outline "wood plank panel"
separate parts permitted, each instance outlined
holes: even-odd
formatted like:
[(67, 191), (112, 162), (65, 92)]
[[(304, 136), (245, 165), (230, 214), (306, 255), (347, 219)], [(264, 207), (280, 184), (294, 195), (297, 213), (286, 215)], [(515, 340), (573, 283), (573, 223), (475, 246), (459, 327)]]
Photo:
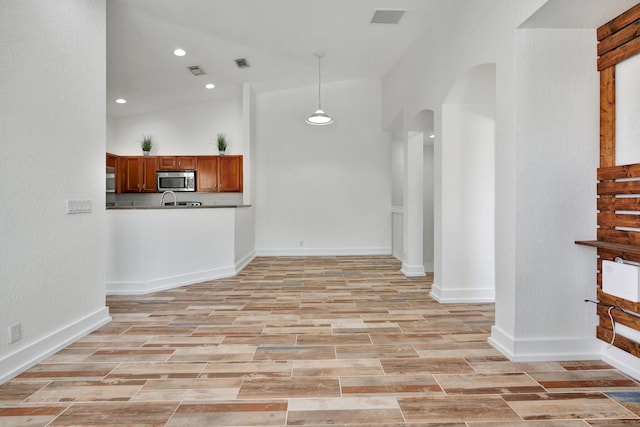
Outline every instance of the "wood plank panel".
[(597, 47), (597, 52), (598, 56), (602, 56), (607, 53), (621, 46), (639, 36), (640, 36), (640, 21), (635, 21), (630, 24), (619, 31), (602, 40)]
[(602, 167), (597, 170), (597, 180), (612, 180), (626, 178), (640, 177), (640, 164), (628, 164), (626, 165), (622, 165), (607, 167)]
[(610, 67), (600, 71), (600, 167), (610, 167), (615, 166), (615, 71), (615, 67)]
[(634, 6), (625, 12), (599, 27), (597, 30), (597, 39), (601, 41), (622, 29), (640, 18), (640, 2), (638, 5)]
[[(613, 316), (615, 322), (626, 326), (633, 329), (640, 330), (640, 318), (623, 312), (619, 310), (613, 309), (611, 312), (612, 318)], [(602, 320), (608, 329), (612, 326), (608, 315), (608, 307), (598, 305), (597, 311)], [(601, 300), (603, 303), (605, 302)]]
[[(620, 335), (616, 335), (614, 346), (631, 354), (637, 357), (640, 357), (640, 344), (634, 342)], [(609, 343), (613, 336), (613, 332), (600, 326), (598, 326), (596, 334), (597, 338)]]
[(640, 37), (636, 37), (636, 38), (628, 42), (614, 50), (609, 52), (598, 58), (597, 65), (598, 63), (598, 70), (601, 71), (610, 67), (613, 67), (617, 64), (639, 53), (640, 53)]
[(601, 212), (597, 215), (598, 219), (598, 223), (600, 226), (617, 227), (640, 228), (640, 216), (633, 214), (617, 214), (610, 212)]
[(640, 180), (633, 181), (604, 181), (597, 184), (597, 195), (620, 195), (622, 194), (627, 195), (636, 194), (640, 194)]
[(625, 245), (636, 245), (640, 246), (640, 233), (620, 230), (615, 230), (598, 228), (597, 233), (597, 239), (601, 241), (613, 243), (617, 243)]
[(617, 210), (636, 211), (640, 211), (640, 197), (617, 198), (612, 196), (604, 196), (597, 199), (596, 208), (602, 212), (612, 212)]

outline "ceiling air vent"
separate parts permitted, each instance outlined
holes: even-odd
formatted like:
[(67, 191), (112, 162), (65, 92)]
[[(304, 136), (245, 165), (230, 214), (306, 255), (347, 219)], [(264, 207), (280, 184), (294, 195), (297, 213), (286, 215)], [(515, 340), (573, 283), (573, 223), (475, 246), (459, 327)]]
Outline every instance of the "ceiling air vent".
[(376, 10), (371, 20), (371, 24), (398, 24), (398, 23), (404, 14), (406, 10)]
[(249, 63), (247, 62), (246, 58), (239, 58), (234, 60), (238, 68), (247, 68), (249, 67)]
[(206, 73), (198, 66), (189, 66), (188, 68), (193, 75), (196, 76), (202, 75)]

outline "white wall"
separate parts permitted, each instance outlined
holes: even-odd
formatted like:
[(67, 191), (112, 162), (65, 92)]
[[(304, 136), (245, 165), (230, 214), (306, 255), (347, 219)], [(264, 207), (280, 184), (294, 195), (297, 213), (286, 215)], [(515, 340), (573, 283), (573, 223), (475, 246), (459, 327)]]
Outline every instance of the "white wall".
[[(434, 296), (441, 302), (480, 301), (493, 301), (495, 297), (495, 214), (494, 210), (495, 202), (495, 106), (479, 104), (445, 104), (442, 113), (442, 209), (444, 213), (439, 224), (442, 228), (442, 267), (440, 279), (433, 289)], [(492, 86), (491, 82), (478, 81), (484, 84)]]
[(462, 75), (451, 89), (442, 108), (441, 135), (439, 142), (441, 149), (441, 208), (443, 213), (438, 224), (442, 231), (441, 251), (442, 259), (439, 281), (433, 286), (432, 294), (441, 302), (489, 302), (495, 299), (495, 117), (496, 82), (495, 65), (483, 64), (471, 68)]
[(431, 141), (424, 143), (423, 156), (423, 248), (423, 260), (425, 271), (429, 272), (433, 272), (434, 268), (434, 145)]
[[(3, 177), (2, 198), (6, 205), (0, 211), (0, 278), (0, 383), (44, 357), (109, 320), (104, 297), (105, 193), (104, 170), (105, 133), (105, 0), (71, 0), (39, 1), (3, 0), (0, 16), (0, 94), (0, 139), (3, 151), (0, 160)], [(66, 201), (70, 199), (91, 200), (93, 211), (86, 214), (66, 215)], [(8, 345), (7, 326), (16, 322), (22, 324), (22, 340)]]
[(391, 134), (391, 152), (390, 156), (391, 176), (392, 223), (392, 255), (400, 260), (404, 260), (404, 163), (404, 144), (401, 135), (397, 134)]
[[(598, 150), (598, 80), (595, 68), (595, 30), (563, 30), (524, 34), (516, 28), (541, 5), (543, 1), (516, 2), (496, 0), (461, 4), (453, 2), (443, 6), (441, 19), (433, 23), (383, 80), (383, 125), (393, 123), (400, 112), (409, 118), (424, 109), (434, 109), (436, 138), (435, 157), (435, 224), (449, 213), (443, 210), (442, 154), (438, 145), (443, 121), (442, 103), (446, 93), (456, 79), (474, 65), (496, 63), (496, 322), (491, 341), (513, 359), (597, 357), (593, 350), (593, 309), (581, 301), (595, 292), (593, 251), (573, 245), (575, 240), (592, 238), (595, 234), (595, 193), (593, 182)], [(435, 284), (438, 280), (443, 244), (449, 237), (436, 228)], [(447, 58), (433, 66), (432, 58)]]
[(380, 80), (360, 80), (323, 85), (323, 109), (336, 120), (330, 126), (312, 126), (305, 123), (305, 118), (315, 110), (317, 88), (311, 87), (261, 94), (256, 97), (256, 185), (254, 201), (256, 208), (256, 249), (258, 254), (344, 254), (391, 253), (391, 191), (389, 138), (382, 132), (380, 125)]
[(515, 355), (543, 358), (561, 357), (562, 353), (592, 357), (600, 351), (594, 348), (593, 307), (582, 300), (595, 297), (595, 250), (574, 245), (573, 241), (594, 238), (596, 229), (595, 188), (594, 183), (599, 154), (599, 79), (594, 60), (596, 41), (594, 30), (519, 30), (517, 37), (517, 113), (516, 186), (517, 190), (516, 265), (517, 272), (514, 343), (516, 347)]
[(120, 155), (142, 155), (140, 144), (143, 134), (152, 135), (154, 144), (151, 155), (217, 155), (217, 133), (225, 133), (228, 143), (227, 154), (244, 154), (242, 98), (232, 98), (223, 100), (137, 115), (118, 118), (110, 118), (107, 145), (107, 151)]
[(616, 74), (615, 78), (616, 92), (615, 98), (616, 104), (616, 127), (615, 131), (616, 139), (616, 164), (621, 165), (635, 163), (640, 163), (640, 122), (639, 118), (640, 116), (640, 55), (636, 55), (616, 65)]
[(392, 203), (393, 206), (399, 207), (403, 206), (404, 200), (404, 181), (403, 177), (404, 165), (404, 146), (402, 137), (399, 135), (393, 135), (391, 141), (391, 156), (390, 154), (391, 167)]

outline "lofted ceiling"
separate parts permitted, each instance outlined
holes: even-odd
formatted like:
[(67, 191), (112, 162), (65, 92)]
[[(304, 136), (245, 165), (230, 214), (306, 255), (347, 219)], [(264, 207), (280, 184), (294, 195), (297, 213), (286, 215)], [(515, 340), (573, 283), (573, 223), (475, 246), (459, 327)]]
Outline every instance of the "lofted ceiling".
[[(322, 82), (367, 78), (382, 78), (425, 28), (436, 12), (442, 0), (163, 0), (108, 0), (107, 8), (107, 114), (113, 117), (129, 115), (239, 96), (243, 83), (250, 82), (257, 93), (317, 84), (318, 62), (315, 53), (325, 53), (322, 62)], [(389, 10), (407, 10), (397, 24), (374, 24), (370, 22), (376, 9)], [(199, 65), (206, 74), (194, 77), (186, 67)], [(237, 58), (245, 58), (251, 67), (240, 69), (234, 63)], [(188, 53), (182, 57), (175, 57), (171, 52), (179, 46)], [(117, 105), (114, 100), (121, 97), (127, 99), (127, 104)], [(206, 90), (204, 86), (208, 82), (215, 83), (215, 90)]]
[[(107, 114), (113, 118), (241, 96), (242, 83), (249, 82), (257, 93), (313, 85), (317, 85), (318, 62), (315, 54), (322, 52), (322, 83), (353, 79), (382, 78), (428, 26), (438, 18), (439, 9), (445, 5), (451, 8), (464, 7), (466, 2), (482, 0), (107, 0)], [(522, 28), (594, 28), (636, 4), (638, 0), (528, 0), (541, 8), (522, 24)], [(398, 24), (371, 24), (375, 10), (406, 10)], [(198, 65), (206, 74), (193, 76), (187, 67)], [(234, 61), (245, 57), (251, 67), (239, 69)], [(494, 10), (499, 1), (486, 0), (488, 12)], [(182, 57), (176, 57), (171, 52), (180, 47), (188, 53)], [(121, 105), (114, 103), (115, 98), (126, 98), (128, 103)], [(213, 83), (217, 86), (212, 90), (204, 89), (205, 83)]]

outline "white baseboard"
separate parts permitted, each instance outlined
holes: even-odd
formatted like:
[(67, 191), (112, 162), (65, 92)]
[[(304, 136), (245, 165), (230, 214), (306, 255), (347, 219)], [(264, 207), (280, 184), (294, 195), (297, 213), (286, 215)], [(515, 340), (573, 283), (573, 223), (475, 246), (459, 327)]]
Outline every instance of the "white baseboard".
[(392, 251), (390, 247), (370, 248), (303, 248), (262, 249), (256, 249), (256, 255), (259, 256), (356, 256), (379, 255), (391, 255)]
[(229, 266), (203, 271), (162, 278), (155, 279), (147, 281), (131, 282), (105, 282), (106, 295), (140, 295), (174, 288), (217, 279), (235, 276), (241, 271), (254, 259), (256, 255), (255, 251), (252, 251), (238, 261), (233, 266)]
[(426, 276), (425, 270), (423, 265), (409, 265), (405, 263), (403, 263), (400, 272), (406, 277), (422, 277)]
[(440, 285), (433, 282), (430, 296), (440, 303), (491, 303), (495, 302), (495, 289), (491, 288), (463, 289), (464, 288), (452, 289), (442, 289)]
[(235, 273), (237, 274), (243, 270), (256, 256), (256, 252), (252, 250), (250, 253), (249, 253), (244, 257), (235, 263)]
[(594, 338), (585, 338), (563, 337), (551, 339), (525, 339), (515, 340), (508, 334), (507, 334), (494, 325), (491, 330), (492, 334), (488, 340), (489, 344), (498, 350), (513, 362), (559, 361), (578, 360), (601, 360), (601, 351), (599, 341)]
[(629, 375), (635, 379), (640, 381), (640, 359), (614, 346), (609, 346), (609, 344), (599, 340), (601, 347), (601, 359), (615, 368)]
[(0, 360), (0, 384), (5, 382), (23, 372), (72, 343), (88, 334), (111, 321), (109, 314), (108, 308), (105, 307), (75, 322), (60, 329), (37, 341), (15, 351)]
[(234, 276), (237, 270), (235, 266), (228, 266), (220, 268), (168, 277), (160, 278), (147, 281), (131, 282), (105, 282), (106, 295), (140, 295), (174, 288), (207, 281)]

